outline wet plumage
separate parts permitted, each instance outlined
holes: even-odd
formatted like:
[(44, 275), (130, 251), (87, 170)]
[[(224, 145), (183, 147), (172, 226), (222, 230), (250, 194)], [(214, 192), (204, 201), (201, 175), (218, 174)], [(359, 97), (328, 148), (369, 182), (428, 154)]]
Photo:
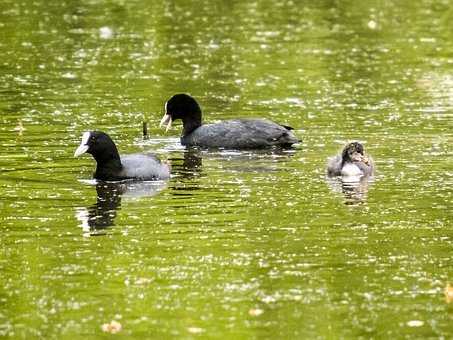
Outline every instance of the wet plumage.
[(181, 144), (188, 146), (196, 146), (210, 148), (245, 149), (255, 149), (277, 147), (288, 147), (300, 141), (294, 134), (291, 127), (281, 125), (266, 119), (252, 118), (248, 118), (228, 120), (212, 124), (202, 124), (202, 117), (201, 110), (195, 99), (185, 94), (178, 94), (169, 99), (165, 105), (166, 111), (160, 125), (167, 125), (167, 131), (173, 121), (180, 119), (183, 121), (183, 132), (181, 138)]

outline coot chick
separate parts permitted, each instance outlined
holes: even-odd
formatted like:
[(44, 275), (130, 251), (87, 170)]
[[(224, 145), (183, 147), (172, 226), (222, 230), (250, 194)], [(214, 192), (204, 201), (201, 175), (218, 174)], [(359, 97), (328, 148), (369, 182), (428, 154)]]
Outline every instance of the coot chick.
[(346, 145), (341, 154), (329, 159), (327, 170), (329, 176), (343, 176), (347, 177), (352, 176), (356, 176), (356, 177), (373, 175), (374, 171), (374, 164), (372, 158), (366, 155), (362, 144), (358, 142), (352, 142)]
[(176, 94), (167, 101), (165, 105), (165, 114), (160, 123), (161, 127), (166, 125), (166, 132), (170, 128), (173, 121), (180, 119), (183, 121), (183, 130), (181, 138), (181, 144), (187, 146), (197, 146), (207, 148), (248, 149), (257, 149), (275, 147), (279, 147), (286, 148), (301, 141), (292, 133), (293, 128), (275, 123), (265, 119), (250, 119), (250, 118), (227, 120), (219, 123), (209, 124), (202, 124), (202, 116), (201, 109), (195, 99), (186, 94)]
[(91, 131), (83, 133), (81, 143), (74, 153), (74, 158), (86, 153), (91, 154), (96, 161), (97, 165), (94, 175), (95, 179), (107, 181), (116, 181), (129, 179), (142, 180), (156, 180), (169, 178), (170, 174), (169, 167), (161, 162), (155, 155), (149, 154), (135, 154), (125, 155), (120, 157), (116, 145), (106, 133), (99, 131)]

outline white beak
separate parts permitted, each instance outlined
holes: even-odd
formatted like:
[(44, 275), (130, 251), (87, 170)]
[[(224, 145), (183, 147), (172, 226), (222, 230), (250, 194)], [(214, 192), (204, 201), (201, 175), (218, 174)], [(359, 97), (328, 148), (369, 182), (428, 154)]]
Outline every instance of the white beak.
[(171, 128), (172, 122), (172, 117), (170, 115), (166, 113), (161, 120), (160, 123), (159, 127), (162, 127), (166, 125), (166, 129), (165, 132), (169, 132), (167, 131)]
[(77, 157), (87, 152), (89, 148), (88, 143), (89, 138), (90, 136), (90, 132), (86, 132), (82, 135), (82, 139), (81, 143), (74, 153), (74, 157)]
[(83, 154), (87, 152), (85, 151), (88, 151), (88, 145), (80, 145), (76, 150), (74, 154), (74, 157), (78, 157)]

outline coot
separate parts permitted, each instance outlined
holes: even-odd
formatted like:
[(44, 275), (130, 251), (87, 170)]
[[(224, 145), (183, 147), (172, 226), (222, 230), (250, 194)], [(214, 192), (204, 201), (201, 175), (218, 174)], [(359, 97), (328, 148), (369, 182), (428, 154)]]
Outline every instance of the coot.
[(99, 131), (91, 131), (83, 133), (81, 143), (74, 153), (74, 158), (86, 153), (91, 154), (96, 161), (97, 165), (93, 178), (106, 181), (116, 181), (128, 179), (145, 180), (156, 180), (169, 178), (170, 174), (168, 165), (162, 163), (155, 155), (149, 154), (132, 154), (120, 156), (116, 146), (110, 137), (106, 133)]
[(374, 164), (372, 158), (364, 153), (364, 149), (362, 144), (358, 142), (351, 142), (345, 146), (341, 154), (329, 159), (328, 163), (327, 170), (329, 176), (343, 176), (347, 177), (352, 176), (369, 176), (374, 174)]
[(286, 148), (301, 141), (294, 134), (291, 127), (275, 123), (266, 119), (251, 119), (249, 118), (228, 120), (213, 124), (202, 124), (202, 115), (200, 107), (194, 98), (186, 94), (176, 94), (167, 101), (165, 105), (165, 114), (160, 123), (160, 127), (166, 125), (166, 132), (170, 128), (173, 121), (180, 119), (183, 121), (183, 132), (181, 138), (181, 144), (187, 146), (196, 146), (208, 148), (247, 149), (257, 149), (275, 147), (281, 147)]

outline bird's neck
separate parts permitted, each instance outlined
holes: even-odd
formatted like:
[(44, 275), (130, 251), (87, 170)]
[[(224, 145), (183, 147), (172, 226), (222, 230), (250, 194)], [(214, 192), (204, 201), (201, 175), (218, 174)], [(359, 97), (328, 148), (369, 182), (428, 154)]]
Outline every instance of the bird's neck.
[(114, 150), (113, 152), (97, 154), (98, 155), (93, 155), (97, 163), (96, 171), (94, 177), (101, 180), (107, 178), (111, 178), (113, 174), (117, 173), (121, 171), (123, 167), (117, 150)]
[(201, 116), (191, 117), (189, 118), (191, 119), (183, 119), (183, 136), (187, 136), (188, 135), (196, 129), (202, 125), (201, 114), (199, 115)]
[(343, 166), (348, 163), (353, 163), (353, 161), (348, 157), (343, 157), (342, 159), (341, 166)]

